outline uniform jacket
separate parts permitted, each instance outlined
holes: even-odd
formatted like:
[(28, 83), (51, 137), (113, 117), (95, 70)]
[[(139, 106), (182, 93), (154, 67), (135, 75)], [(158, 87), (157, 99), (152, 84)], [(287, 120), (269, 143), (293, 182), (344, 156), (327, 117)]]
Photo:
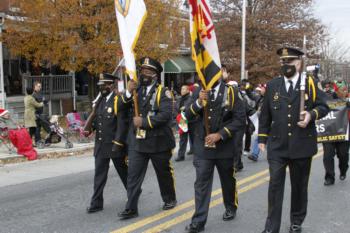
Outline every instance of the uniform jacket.
[[(115, 104), (119, 98), (114, 92), (107, 102), (103, 98), (96, 108), (96, 114), (95, 118), (93, 122), (93, 129), (96, 131), (95, 140), (94, 156), (98, 157), (107, 158), (111, 158), (122, 157), (126, 155), (125, 149), (125, 145), (117, 141), (116, 139), (121, 137), (122, 131), (117, 128), (123, 128), (119, 125), (123, 124), (122, 120), (118, 121), (115, 110)], [(117, 152), (112, 152), (113, 144), (117, 144), (120, 148)], [(123, 114), (121, 112), (119, 118), (122, 118)]]
[(190, 105), (192, 101), (191, 95), (190, 94), (186, 94), (188, 95), (182, 96), (177, 100), (176, 107), (176, 112), (179, 113), (180, 113), (184, 111), (186, 107)]
[[(186, 118), (190, 120), (198, 116), (199, 120), (196, 127), (194, 141), (194, 154), (200, 159), (214, 159), (233, 158), (234, 152), (234, 144), (233, 137), (237, 131), (241, 130), (245, 125), (245, 112), (243, 102), (238, 96), (238, 91), (233, 89), (232, 87), (227, 87), (224, 83), (220, 83), (217, 98), (213, 101), (208, 101), (208, 116), (211, 133), (219, 133), (222, 139), (216, 143), (216, 148), (214, 149), (204, 147), (206, 134), (203, 108), (199, 107), (195, 101), (187, 108), (185, 114)], [(197, 101), (198, 98), (198, 94), (192, 98)]]
[(308, 77), (306, 81), (305, 100), (305, 110), (311, 113), (311, 120), (306, 128), (302, 128), (298, 126), (300, 107), (300, 77), (293, 91), (291, 98), (289, 98), (285, 87), (285, 82), (283, 77), (279, 77), (272, 80), (268, 83), (259, 120), (259, 130), (258, 139), (259, 143), (267, 143), (267, 151), (268, 159), (285, 158), (295, 159), (311, 157), (317, 153), (317, 135), (315, 125), (315, 120), (322, 118), (328, 113), (329, 109), (326, 103), (326, 94), (317, 88), (312, 78)]
[(43, 107), (43, 103), (41, 102), (42, 103), (37, 102), (33, 96), (31, 95), (26, 95), (24, 99), (24, 105), (25, 109), (24, 116), (24, 123), (26, 128), (32, 127), (36, 127), (36, 118), (35, 113), (37, 108), (41, 108)]
[[(142, 129), (146, 131), (146, 137), (143, 139), (136, 139), (136, 129), (133, 123), (134, 109), (132, 97), (128, 98), (125, 92), (118, 103), (118, 105), (120, 110), (129, 109), (129, 114), (128, 135), (126, 142), (128, 145), (129, 149), (144, 153), (159, 153), (169, 151), (175, 148), (175, 141), (171, 125), (172, 118), (173, 100), (171, 93), (165, 88), (158, 84), (154, 84), (148, 94), (144, 95), (140, 87), (137, 91), (140, 116), (143, 118), (141, 130)], [(121, 141), (125, 141), (125, 137), (122, 139), (117, 139)]]

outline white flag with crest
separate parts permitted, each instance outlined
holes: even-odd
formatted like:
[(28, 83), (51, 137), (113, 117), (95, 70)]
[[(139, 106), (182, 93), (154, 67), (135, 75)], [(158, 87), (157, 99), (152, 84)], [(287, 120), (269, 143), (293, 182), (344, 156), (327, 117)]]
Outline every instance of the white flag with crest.
[(145, 21), (147, 14), (146, 6), (143, 0), (115, 0), (115, 6), (117, 19), (120, 38), (122, 48), (125, 61), (126, 72), (127, 72), (131, 79), (137, 80), (135, 59), (134, 50), (144, 21)]

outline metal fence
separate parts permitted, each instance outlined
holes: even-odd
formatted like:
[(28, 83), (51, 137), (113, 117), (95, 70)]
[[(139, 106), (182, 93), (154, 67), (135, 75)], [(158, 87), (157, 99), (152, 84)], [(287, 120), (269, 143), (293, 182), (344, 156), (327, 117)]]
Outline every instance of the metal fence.
[(53, 75), (39, 76), (35, 76), (23, 75), (24, 81), (24, 94), (25, 92), (25, 88), (29, 87), (33, 87), (34, 83), (37, 81), (41, 83), (42, 85), (42, 94), (49, 97), (51, 99), (55, 98), (55, 95), (61, 96), (63, 94), (67, 94), (67, 97), (72, 97), (74, 93), (74, 76), (72, 75)]

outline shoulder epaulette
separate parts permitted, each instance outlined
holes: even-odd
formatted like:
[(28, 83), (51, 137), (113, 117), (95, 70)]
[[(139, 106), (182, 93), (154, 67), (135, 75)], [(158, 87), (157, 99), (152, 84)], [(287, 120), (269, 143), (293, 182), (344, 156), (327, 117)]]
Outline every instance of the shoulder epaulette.
[(310, 94), (312, 89), (312, 99), (314, 103), (316, 100), (317, 95), (316, 93), (316, 89), (313, 78), (309, 76), (308, 77), (308, 86), (309, 96)]
[(159, 85), (157, 88), (157, 92), (156, 96), (158, 108), (160, 106), (160, 102), (162, 90), (163, 89), (162, 85)]
[(228, 94), (229, 92), (228, 98), (228, 102), (229, 100), (230, 92), (231, 94), (231, 108), (233, 108), (235, 99), (234, 90), (235, 89), (231, 86), (229, 86), (228, 89)]

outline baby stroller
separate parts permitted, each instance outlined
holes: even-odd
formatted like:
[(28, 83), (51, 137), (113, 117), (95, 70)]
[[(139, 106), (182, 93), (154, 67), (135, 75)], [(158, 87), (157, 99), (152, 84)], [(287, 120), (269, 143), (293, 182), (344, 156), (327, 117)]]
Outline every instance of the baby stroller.
[(6, 110), (0, 108), (0, 146), (5, 146), (8, 150), (11, 155), (17, 149), (17, 154), (22, 155), (28, 158), (28, 160), (33, 160), (37, 159), (37, 153), (34, 149), (32, 144), (32, 140), (29, 134), (26, 129), (17, 124), (14, 120), (10, 118), (10, 116)]
[(50, 120), (44, 115), (39, 115), (37, 118), (41, 123), (47, 132), (48, 134), (44, 141), (37, 144), (37, 147), (41, 149), (52, 144), (53, 143), (58, 143), (64, 140), (66, 149), (73, 148), (73, 143), (69, 140), (68, 133), (64, 132), (63, 128), (59, 126), (58, 120), (58, 116), (57, 115), (53, 115)]
[(66, 120), (68, 127), (69, 132), (70, 134), (74, 134), (78, 138), (78, 142), (81, 143), (89, 142), (93, 139), (90, 138), (93, 136), (85, 137), (83, 128), (84, 128), (85, 123), (88, 116), (88, 113), (84, 112), (79, 113), (75, 112), (71, 112), (73, 113), (68, 113), (66, 116)]
[(9, 138), (9, 129), (6, 127), (4, 127), (0, 126), (0, 147), (6, 147), (6, 148), (10, 154), (14, 153), (15, 152), (15, 148), (11, 142)]

